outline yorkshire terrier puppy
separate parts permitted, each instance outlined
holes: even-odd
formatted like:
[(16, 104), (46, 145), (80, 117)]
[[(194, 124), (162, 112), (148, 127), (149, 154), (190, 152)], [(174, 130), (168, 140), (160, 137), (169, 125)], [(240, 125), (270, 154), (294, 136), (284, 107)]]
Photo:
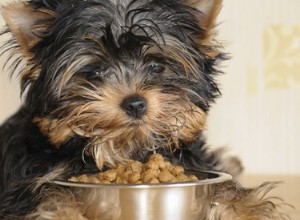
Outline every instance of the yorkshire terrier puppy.
[[(85, 170), (101, 170), (112, 167), (129, 159), (144, 161), (152, 152), (158, 152), (173, 161), (193, 170), (210, 170), (231, 172), (218, 154), (207, 150), (203, 131), (206, 115), (210, 106), (220, 93), (214, 77), (221, 72), (217, 65), (226, 58), (214, 36), (215, 21), (221, 7), (221, 0), (30, 0), (22, 2), (18, 1), (3, 7), (1, 11), (8, 28), (2, 34), (12, 34), (11, 38), (2, 48), (3, 52), (10, 52), (11, 56), (7, 62), (11, 67), (13, 75), (19, 75), (23, 100), (22, 107), (0, 127), (0, 219), (88, 219), (85, 210), (68, 197), (72, 193), (51, 183), (58, 175), (77, 174)], [(263, 196), (274, 185), (264, 184), (254, 189), (245, 189), (234, 180), (216, 186), (214, 201), (210, 214), (206, 219), (286, 219), (278, 205)]]

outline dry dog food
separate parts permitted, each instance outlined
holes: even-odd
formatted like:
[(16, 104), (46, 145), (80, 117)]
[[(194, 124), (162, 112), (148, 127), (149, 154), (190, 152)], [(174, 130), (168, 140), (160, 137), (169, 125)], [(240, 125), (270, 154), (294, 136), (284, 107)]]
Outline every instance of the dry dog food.
[(83, 175), (69, 178), (68, 180), (74, 182), (94, 183), (105, 184), (131, 184), (152, 183), (150, 184), (159, 183), (163, 183), (186, 182), (196, 181), (199, 179), (194, 175), (184, 175), (184, 168), (180, 166), (174, 166), (169, 162), (164, 160), (161, 154), (154, 154), (150, 157), (149, 161), (144, 164), (138, 161), (131, 160), (126, 164), (119, 164), (113, 169), (108, 170), (104, 172), (99, 172), (98, 174), (89, 176), (87, 175)]

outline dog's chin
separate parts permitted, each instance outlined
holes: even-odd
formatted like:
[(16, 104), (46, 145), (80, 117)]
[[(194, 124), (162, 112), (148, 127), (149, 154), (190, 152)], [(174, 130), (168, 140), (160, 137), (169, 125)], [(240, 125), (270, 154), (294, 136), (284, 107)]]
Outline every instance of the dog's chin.
[(119, 163), (125, 162), (138, 152), (151, 151), (155, 152), (156, 149), (161, 148), (171, 152), (179, 148), (182, 142), (191, 142), (197, 139), (202, 130), (205, 119), (205, 113), (199, 109), (192, 111), (187, 111), (185, 108), (176, 115), (159, 112), (164, 115), (155, 114), (147, 114), (140, 118), (136, 118), (128, 119), (128, 117), (119, 117), (118, 120), (113, 120), (114, 116), (104, 124), (102, 122), (91, 127), (89, 126), (74, 126), (73, 130), (77, 135), (90, 139), (89, 143), (84, 150), (84, 154), (91, 155), (93, 156), (99, 169), (100, 169), (104, 166), (112, 167)]
[(93, 156), (96, 163), (99, 169), (103, 169), (103, 166), (112, 167), (116, 166), (117, 163), (124, 163), (135, 155), (139, 152), (141, 153), (146, 151), (149, 152), (154, 152), (158, 148), (164, 148), (168, 150), (171, 150), (178, 147), (178, 143), (179, 139), (174, 135), (170, 133), (164, 134), (153, 131), (153, 130), (140, 121), (135, 121), (135, 122), (121, 128), (103, 131), (103, 135), (97, 135), (90, 137), (90, 143), (84, 150), (85, 154)]

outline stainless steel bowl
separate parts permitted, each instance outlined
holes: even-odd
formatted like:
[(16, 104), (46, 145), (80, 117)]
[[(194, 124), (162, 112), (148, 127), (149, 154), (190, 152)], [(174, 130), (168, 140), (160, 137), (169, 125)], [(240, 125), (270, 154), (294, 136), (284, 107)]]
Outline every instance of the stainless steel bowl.
[(162, 184), (100, 184), (78, 183), (63, 181), (53, 181), (59, 185), (71, 187), (75, 197), (79, 204), (84, 204), (86, 216), (90, 219), (113, 220), (203, 220), (207, 218), (211, 206), (214, 184), (221, 183), (229, 180), (233, 177), (227, 174), (218, 172), (193, 172), (197, 177), (206, 179), (193, 182)]

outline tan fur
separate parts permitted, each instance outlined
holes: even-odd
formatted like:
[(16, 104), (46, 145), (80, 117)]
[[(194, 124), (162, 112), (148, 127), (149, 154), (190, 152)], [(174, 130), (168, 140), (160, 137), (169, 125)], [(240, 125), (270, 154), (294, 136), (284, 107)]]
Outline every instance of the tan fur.
[(222, 0), (186, 0), (184, 4), (185, 4), (189, 6), (198, 8), (202, 13), (202, 15), (198, 17), (199, 25), (201, 27), (205, 29), (206, 30), (206, 34), (200, 39), (199, 39), (201, 44), (203, 45), (207, 45), (211, 41), (212, 31), (215, 24), (216, 23), (216, 19), (221, 9), (222, 5)]
[[(58, 85), (58, 91), (57, 96), (60, 97), (63, 90), (63, 87), (66, 86), (71, 79), (74, 74), (83, 66), (93, 63), (98, 62), (100, 62), (100, 60), (97, 60), (96, 57), (88, 56), (84, 56), (80, 55), (80, 51), (79, 50), (78, 54), (74, 54), (70, 60), (65, 60), (65, 62), (69, 63), (68, 66), (67, 70), (65, 71), (61, 80)], [(66, 63), (62, 62), (62, 65)]]
[(197, 66), (197, 65), (193, 57), (189, 51), (193, 51), (193, 48), (187, 48), (185, 44), (177, 39), (173, 38), (169, 36), (164, 36), (164, 41), (161, 46), (163, 50), (159, 47), (156, 45), (154, 45), (148, 48), (145, 52), (146, 55), (157, 54), (161, 54), (172, 59), (174, 59), (181, 64), (184, 68), (187, 75), (187, 76), (192, 75), (199, 75), (198, 70), (194, 68)]
[(53, 119), (43, 118), (35, 118), (34, 117), (33, 122), (37, 124), (40, 129), (42, 133), (48, 137), (50, 142), (56, 146), (67, 141), (67, 140), (75, 134), (72, 130), (67, 124), (58, 122), (58, 120), (57, 119), (51, 120)]
[[(73, 102), (57, 110), (59, 112), (67, 112), (68, 116), (58, 120), (55, 126), (65, 128), (67, 124), (70, 129), (78, 135), (91, 138), (91, 142), (84, 153), (94, 156), (100, 170), (103, 165), (113, 166), (117, 162), (122, 162), (130, 157), (131, 153), (138, 148), (145, 148), (152, 150), (159, 146), (172, 150), (171, 148), (180, 140), (190, 141), (194, 140), (202, 129), (205, 121), (205, 113), (194, 105), (189, 100), (183, 93), (174, 95), (162, 93), (162, 88), (143, 88), (141, 83), (142, 79), (135, 77), (129, 82), (125, 82), (121, 81), (102, 86), (101, 89), (91, 84), (90, 89), (86, 87), (83, 91), (81, 83), (89, 83), (83, 80), (76, 80), (77, 86), (73, 84), (71, 89), (67, 89), (68, 93), (62, 99), (71, 99), (73, 95), (78, 95), (79, 90), (82, 97), (89, 99), (89, 102)], [(125, 97), (134, 94), (142, 95), (148, 101), (148, 107), (145, 115), (141, 120), (137, 121), (133, 120), (121, 109), (120, 105)], [(63, 135), (63, 132), (58, 133)]]
[(267, 194), (278, 185), (278, 183), (266, 182), (256, 188), (243, 188), (238, 182), (234, 181), (231, 181), (216, 185), (214, 192), (215, 196), (214, 201), (214, 205), (209, 220), (217, 220), (221, 219), (228, 220), (286, 220), (290, 217), (284, 212), (285, 206), (290, 206), (283, 202), (280, 198), (274, 197), (267, 197)]
[(22, 2), (18, 1), (18, 2), (13, 3), (3, 7), (1, 11), (4, 19), (10, 30), (14, 36), (25, 53), (27, 53), (29, 49), (37, 43), (40, 39), (33, 33), (36, 31), (45, 31), (48, 26), (45, 24), (41, 25), (37, 24), (36, 26), (36, 21), (43, 19), (45, 20), (53, 18), (55, 16), (52, 11), (44, 10), (35, 10), (27, 5), (26, 2)]
[[(13, 52), (20, 53), (25, 64), (21, 74), (20, 75), (20, 79), (23, 80), (25, 79), (31, 82), (36, 80), (40, 73), (40, 68), (34, 64), (30, 63), (32, 62), (33, 55), (30, 49), (40, 41), (40, 38), (38, 37), (39, 33), (42, 33), (46, 31), (49, 25), (49, 21), (55, 17), (55, 14), (51, 11), (43, 9), (36, 10), (29, 6), (28, 6), (26, 2), (16, 1), (8, 5), (1, 7), (1, 13), (10, 31), (20, 47), (19, 49)], [(43, 20), (43, 23), (39, 23), (37, 22)]]
[(51, 190), (47, 191), (46, 197), (44, 199), (39, 205), (35, 211), (25, 217), (25, 220), (81, 220), (88, 220), (83, 214), (84, 210), (82, 210), (80, 206), (76, 201), (72, 193), (65, 189), (56, 187)]
[[(36, 66), (32, 65), (30, 65), (30, 64), (26, 66), (23, 71), (21, 75), (21, 81), (25, 80), (26, 79), (30, 80), (30, 82), (31, 82), (35, 81), (38, 77), (40, 73), (40, 68)], [(31, 54), (28, 53), (28, 55), (26, 55), (28, 60), (31, 59)]]

